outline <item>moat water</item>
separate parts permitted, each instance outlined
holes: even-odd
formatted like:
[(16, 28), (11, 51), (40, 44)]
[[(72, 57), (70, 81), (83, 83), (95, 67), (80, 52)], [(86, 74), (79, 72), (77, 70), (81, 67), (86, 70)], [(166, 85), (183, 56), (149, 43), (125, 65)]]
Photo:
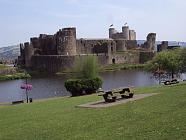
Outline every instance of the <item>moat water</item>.
[[(104, 80), (103, 89), (107, 90), (120, 87), (132, 86), (136, 87), (147, 86), (158, 84), (158, 83), (159, 82), (154, 79), (153, 79), (151, 74), (146, 72), (133, 70), (134, 71), (123, 71), (109, 72), (101, 73), (100, 75), (103, 79)], [(29, 92), (29, 97), (35, 99), (42, 99), (55, 97), (64, 96), (70, 96), (70, 93), (67, 92), (64, 86), (64, 83), (67, 78), (69, 78), (69, 75), (62, 75), (64, 76), (56, 77), (35, 78), (33, 78), (28, 80), (28, 83), (33, 85), (33, 89)], [(24, 100), (25, 98), (25, 91), (19, 88), (24, 82), (25, 84), (25, 80), (14, 80), (12, 81), (8, 81), (0, 82), (0, 102), (10, 102), (18, 100)]]

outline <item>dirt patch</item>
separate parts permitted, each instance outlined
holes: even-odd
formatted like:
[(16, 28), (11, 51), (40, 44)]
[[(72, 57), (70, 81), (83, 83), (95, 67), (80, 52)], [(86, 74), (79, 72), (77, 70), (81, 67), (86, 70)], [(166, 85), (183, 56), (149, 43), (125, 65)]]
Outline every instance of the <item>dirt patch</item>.
[(95, 102), (87, 103), (82, 105), (78, 105), (77, 107), (90, 108), (104, 108), (113, 106), (126, 103), (132, 101), (134, 101), (138, 100), (151, 96), (159, 94), (157, 93), (153, 93), (149, 94), (138, 94), (133, 96), (133, 98), (127, 99), (119, 99), (115, 101), (117, 102), (109, 103), (105, 102), (104, 100)]

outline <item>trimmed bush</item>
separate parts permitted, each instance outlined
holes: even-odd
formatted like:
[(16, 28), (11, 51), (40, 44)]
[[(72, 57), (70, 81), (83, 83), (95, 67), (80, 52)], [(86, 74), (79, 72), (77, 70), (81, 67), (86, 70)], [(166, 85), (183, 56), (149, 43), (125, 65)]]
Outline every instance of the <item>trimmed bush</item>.
[(65, 82), (65, 86), (66, 90), (70, 92), (72, 95), (73, 96), (77, 96), (82, 95), (83, 91), (83, 84), (81, 80), (79, 79), (70, 79)]
[(101, 78), (97, 77), (96, 78), (88, 79), (71, 79), (66, 81), (65, 83), (65, 87), (67, 90), (68, 91), (73, 95), (71, 96), (79, 96), (89, 94), (95, 93), (97, 89), (101, 87), (103, 82)]
[(100, 88), (101, 87), (102, 87), (103, 82), (101, 78), (97, 77), (92, 79), (87, 79), (83, 80), (84, 82), (83, 81), (84, 85), (84, 90), (86, 94), (91, 94), (96, 92), (96, 90)]

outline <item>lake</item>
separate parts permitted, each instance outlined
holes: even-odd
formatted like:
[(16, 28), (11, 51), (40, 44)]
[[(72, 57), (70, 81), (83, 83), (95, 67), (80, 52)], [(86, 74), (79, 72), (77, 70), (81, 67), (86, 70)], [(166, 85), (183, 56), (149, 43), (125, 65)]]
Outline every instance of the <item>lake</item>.
[[(105, 72), (100, 74), (100, 75), (103, 79), (104, 83), (103, 84), (103, 90), (107, 90), (120, 87), (132, 86), (136, 87), (147, 86), (158, 84), (158, 82), (154, 79), (153, 79), (151, 74), (142, 71), (134, 70), (130, 71), (126, 70), (125, 71)], [(33, 85), (33, 89), (29, 92), (29, 97), (33, 98), (34, 99), (42, 99), (54, 97), (65, 96), (70, 96), (70, 93), (67, 92), (64, 86), (64, 82), (69, 78), (69, 75), (64, 75), (59, 77), (57, 77), (57, 76), (41, 78), (33, 78), (28, 80), (28, 83)], [(25, 99), (25, 91), (19, 88), (24, 82), (25, 84), (25, 80), (14, 80), (12, 81), (6, 81), (0, 82), (0, 102), (11, 102), (13, 101)]]

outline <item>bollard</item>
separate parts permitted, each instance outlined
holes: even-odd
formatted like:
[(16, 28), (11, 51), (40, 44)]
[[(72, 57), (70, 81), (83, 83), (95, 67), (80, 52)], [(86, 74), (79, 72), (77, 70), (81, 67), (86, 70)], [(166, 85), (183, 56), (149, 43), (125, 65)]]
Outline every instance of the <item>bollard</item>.
[(33, 99), (31, 98), (29, 98), (29, 102), (32, 103), (33, 101)]

